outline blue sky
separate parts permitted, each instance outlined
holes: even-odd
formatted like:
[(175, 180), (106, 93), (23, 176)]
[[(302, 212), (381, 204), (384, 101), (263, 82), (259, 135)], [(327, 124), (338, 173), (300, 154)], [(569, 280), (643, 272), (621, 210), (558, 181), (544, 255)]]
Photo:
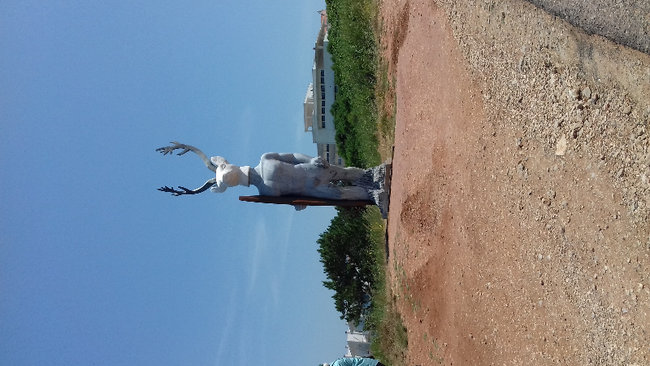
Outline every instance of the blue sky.
[(153, 150), (174, 140), (198, 146), (208, 155), (222, 155), (235, 164), (256, 165), (261, 154), (268, 151), (316, 153), (309, 134), (303, 133), (302, 103), (311, 75), (314, 43), (320, 20), (316, 11), (325, 7), (324, 1), (291, 0), (280, 2), (230, 0), (208, 1), (0, 1), (0, 202), (0, 365), (312, 365), (337, 358), (345, 352), (345, 325), (333, 308), (332, 293), (321, 286), (324, 279), (315, 241), (334, 215), (332, 208), (311, 208), (297, 213), (291, 207), (238, 202), (237, 196), (257, 193), (254, 188), (234, 189), (221, 194), (207, 192), (195, 197), (173, 197), (155, 190), (162, 185), (199, 186), (212, 175), (194, 155), (162, 156)]

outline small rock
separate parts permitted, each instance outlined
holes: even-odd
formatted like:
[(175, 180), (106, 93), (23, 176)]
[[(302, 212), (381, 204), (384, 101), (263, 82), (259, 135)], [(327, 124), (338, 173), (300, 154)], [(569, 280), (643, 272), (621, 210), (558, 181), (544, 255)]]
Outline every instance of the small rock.
[(590, 99), (591, 95), (591, 89), (588, 87), (584, 87), (586, 88), (582, 89), (581, 94), (582, 99), (586, 100)]
[(571, 99), (575, 100), (579, 98), (580, 92), (577, 88), (568, 88), (566, 92), (568, 97)]
[(636, 134), (637, 136), (641, 136), (645, 133), (645, 129), (643, 125), (638, 125), (636, 129)]
[(525, 178), (526, 176), (527, 178), (527, 170), (525, 166), (520, 162), (517, 167), (517, 171), (519, 174), (520, 175)]
[(567, 141), (565, 136), (563, 135), (558, 141), (556, 145), (556, 150), (555, 155), (558, 156), (564, 156), (566, 152), (567, 146)]
[(569, 126), (570, 132), (571, 130), (571, 135), (574, 139), (578, 137), (579, 133), (583, 126), (582, 123), (578, 123), (576, 122), (577, 123), (573, 123)]
[(623, 111), (622, 109), (623, 114), (629, 115), (631, 112), (631, 106), (627, 105), (623, 108)]
[(522, 138), (517, 138), (516, 142), (516, 146), (520, 148), (523, 146)]

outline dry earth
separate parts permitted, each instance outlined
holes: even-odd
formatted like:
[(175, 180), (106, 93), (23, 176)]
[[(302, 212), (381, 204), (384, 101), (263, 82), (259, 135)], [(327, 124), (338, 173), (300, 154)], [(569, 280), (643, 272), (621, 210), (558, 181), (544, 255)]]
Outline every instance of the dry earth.
[(649, 221), (650, 174), (649, 127), (650, 105), (650, 56), (583, 31), (525, 1), (382, 0), (380, 10), (382, 26), (382, 51), (395, 82), (397, 104), (392, 192), (388, 224), (390, 284), (408, 331), (407, 365), (563, 364), (568, 365), (650, 365), (650, 226)]

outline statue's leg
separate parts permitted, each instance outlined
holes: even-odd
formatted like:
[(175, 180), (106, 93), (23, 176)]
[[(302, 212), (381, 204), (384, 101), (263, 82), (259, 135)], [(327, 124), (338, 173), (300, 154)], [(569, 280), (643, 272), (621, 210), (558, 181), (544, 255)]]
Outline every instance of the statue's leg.
[(313, 188), (313, 189), (305, 194), (320, 198), (340, 200), (372, 200), (367, 190), (361, 187), (353, 186), (322, 185)]
[(349, 200), (372, 200), (368, 192), (365, 188), (356, 186), (344, 186), (342, 187), (338, 187), (341, 191), (341, 195), (342, 199)]
[(342, 167), (333, 165), (326, 169), (330, 170), (332, 176), (331, 180), (351, 181), (355, 181), (361, 178), (365, 172), (365, 170), (360, 168), (352, 167)]

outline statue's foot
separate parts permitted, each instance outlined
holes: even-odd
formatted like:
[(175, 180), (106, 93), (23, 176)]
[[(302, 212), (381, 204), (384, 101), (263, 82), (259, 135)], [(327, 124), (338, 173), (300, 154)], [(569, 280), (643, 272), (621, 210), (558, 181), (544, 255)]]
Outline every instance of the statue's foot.
[(386, 219), (388, 218), (389, 200), (389, 192), (385, 190), (381, 189), (382, 190), (374, 190), (370, 191), (371, 197), (375, 204), (379, 208), (383, 218)]
[(388, 217), (388, 213), (390, 194), (390, 173), (392, 172), (392, 168), (391, 164), (382, 164), (380, 165), (366, 170), (363, 176), (359, 180), (355, 182), (355, 186), (363, 187), (368, 193), (372, 200), (379, 208), (383, 218), (385, 219)]
[(375, 189), (384, 189), (385, 184), (386, 170), (386, 164), (382, 164), (377, 166), (367, 169), (363, 175), (359, 180), (355, 182), (355, 186), (356, 185), (362, 186), (370, 190)]

